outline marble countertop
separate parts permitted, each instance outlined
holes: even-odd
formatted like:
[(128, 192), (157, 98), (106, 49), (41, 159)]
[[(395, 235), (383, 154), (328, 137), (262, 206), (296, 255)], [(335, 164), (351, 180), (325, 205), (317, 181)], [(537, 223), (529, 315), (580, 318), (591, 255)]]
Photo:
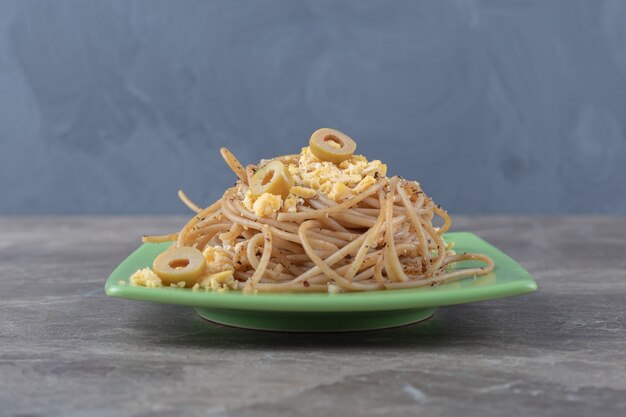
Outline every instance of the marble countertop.
[(114, 299), (104, 296), (103, 285), (110, 271), (139, 244), (139, 235), (177, 230), (185, 219), (178, 217), (64, 217), (0, 218), (0, 415), (5, 416), (354, 416), (503, 416), (626, 416), (626, 217), (456, 217), (455, 230), (471, 230), (504, 250), (531, 272), (539, 286), (538, 292), (518, 297), (440, 308), (432, 319), (420, 324), (385, 331), (339, 334), (289, 334), (239, 330), (211, 324), (197, 317), (191, 308)]

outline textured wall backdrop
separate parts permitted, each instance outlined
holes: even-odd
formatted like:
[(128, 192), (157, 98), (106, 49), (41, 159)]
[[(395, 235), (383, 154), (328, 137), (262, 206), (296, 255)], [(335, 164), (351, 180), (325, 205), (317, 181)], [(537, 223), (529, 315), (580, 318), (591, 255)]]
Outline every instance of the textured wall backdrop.
[(321, 126), (337, 127), (355, 137), (363, 154), (389, 162), (393, 173), (420, 180), (425, 190), (454, 213), (583, 212), (626, 213), (626, 1), (318, 1), (10, 1), (0, 0), (0, 214), (37, 213), (167, 213), (184, 211), (175, 194), (179, 187), (203, 204), (217, 197), (235, 178), (221, 160), (217, 148), (227, 144), (245, 164), (275, 154), (299, 151), (312, 131)]

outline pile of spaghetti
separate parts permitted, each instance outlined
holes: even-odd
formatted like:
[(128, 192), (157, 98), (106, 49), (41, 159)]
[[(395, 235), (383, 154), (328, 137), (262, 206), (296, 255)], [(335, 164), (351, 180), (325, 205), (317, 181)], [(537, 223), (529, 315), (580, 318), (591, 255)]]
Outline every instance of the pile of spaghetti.
[[(179, 191), (180, 199), (197, 213), (178, 233), (161, 236), (144, 236), (144, 242), (173, 242), (169, 248), (155, 259), (153, 267), (137, 271), (131, 278), (132, 285), (157, 286), (167, 285), (219, 291), (240, 290), (247, 292), (337, 292), (411, 288), (436, 285), (447, 281), (489, 273), (494, 267), (492, 259), (482, 254), (455, 253), (442, 237), (451, 224), (449, 215), (424, 194), (417, 182), (386, 176), (386, 165), (354, 154), (356, 145), (350, 137), (334, 129), (320, 129), (313, 134), (307, 147), (300, 154), (281, 156), (245, 167), (227, 150), (222, 147), (221, 154), (238, 178), (235, 186), (226, 190), (221, 199), (203, 210)], [(451, 264), (466, 260), (482, 261), (483, 267), (452, 268)], [(432, 224), (438, 217), (441, 227)]]

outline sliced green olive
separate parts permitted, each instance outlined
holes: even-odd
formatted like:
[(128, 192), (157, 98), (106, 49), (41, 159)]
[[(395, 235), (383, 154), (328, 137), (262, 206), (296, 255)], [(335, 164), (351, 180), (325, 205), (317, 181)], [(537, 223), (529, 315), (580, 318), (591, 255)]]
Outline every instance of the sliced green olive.
[(288, 195), (290, 189), (294, 182), (292, 175), (282, 162), (278, 160), (272, 160), (257, 171), (251, 178), (250, 185), (250, 189), (252, 193), (258, 196), (264, 193), (270, 193), (275, 195), (279, 195), (285, 199)]
[(164, 285), (176, 284), (182, 281), (184, 281), (188, 287), (193, 285), (200, 280), (205, 273), (207, 268), (206, 260), (202, 254), (198, 249), (191, 247), (178, 247), (166, 251), (162, 253), (154, 260), (153, 267), (154, 272), (160, 277)]
[(351, 158), (356, 150), (356, 144), (352, 138), (345, 134), (337, 130), (328, 128), (322, 128), (314, 132), (311, 136), (309, 143), (312, 153), (321, 160), (332, 162), (336, 164)]

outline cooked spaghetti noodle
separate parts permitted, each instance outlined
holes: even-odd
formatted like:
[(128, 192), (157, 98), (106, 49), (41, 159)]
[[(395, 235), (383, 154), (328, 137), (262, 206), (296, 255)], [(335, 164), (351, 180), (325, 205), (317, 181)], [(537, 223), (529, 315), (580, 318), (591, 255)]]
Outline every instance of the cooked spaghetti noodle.
[[(350, 138), (337, 131), (322, 129), (314, 134), (309, 145), (300, 154), (281, 156), (245, 167), (226, 149), (222, 147), (221, 154), (238, 179), (234, 187), (227, 189), (221, 199), (202, 210), (181, 191), (178, 196), (196, 215), (176, 234), (144, 237), (144, 242), (174, 242), (161, 257), (169, 257), (164, 270), (158, 268), (139, 270), (130, 281), (137, 285), (162, 281), (166, 284), (216, 290), (238, 289), (247, 292), (323, 292), (364, 291), (424, 287), (462, 278), (486, 274), (494, 269), (493, 261), (485, 255), (476, 253), (455, 253), (443, 237), (451, 224), (450, 216), (426, 195), (417, 182), (386, 176), (386, 166), (378, 161), (369, 162), (363, 156), (353, 155), (346, 143), (354, 143)], [(483, 262), (483, 267), (451, 268), (452, 264), (470, 260)], [(193, 257), (200, 251), (207, 265)], [(435, 218), (443, 219), (441, 227), (434, 227)], [(313, 138), (325, 135), (317, 145)]]

